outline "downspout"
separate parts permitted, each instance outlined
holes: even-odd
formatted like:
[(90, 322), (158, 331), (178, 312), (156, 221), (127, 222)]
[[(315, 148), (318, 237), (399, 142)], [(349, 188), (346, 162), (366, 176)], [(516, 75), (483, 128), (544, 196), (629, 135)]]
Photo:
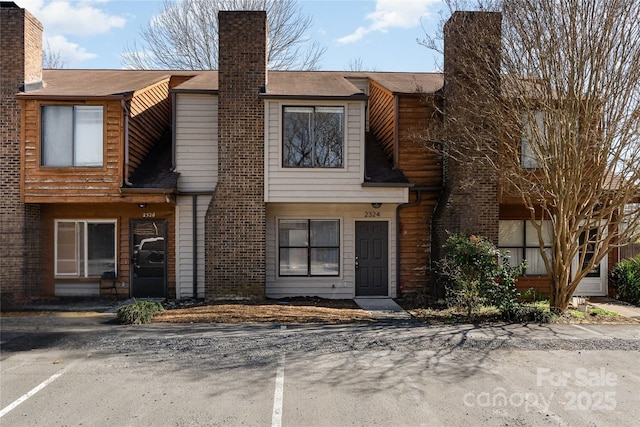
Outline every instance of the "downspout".
[(399, 162), (399, 99), (398, 95), (394, 95), (394, 142), (393, 165), (393, 169), (397, 169)]
[(187, 191), (183, 192), (177, 192), (177, 196), (192, 196), (192, 247), (193, 251), (192, 260), (192, 266), (193, 270), (192, 275), (192, 280), (193, 284), (192, 287), (193, 299), (197, 298), (198, 276), (198, 256), (197, 239), (198, 223), (197, 200), (198, 196), (212, 196), (214, 192), (212, 191), (197, 191), (191, 192)]
[(422, 192), (432, 192), (441, 191), (441, 186), (423, 186), (421, 187), (414, 187), (409, 190), (415, 192), (416, 192), (416, 201), (400, 204), (396, 208), (396, 286), (399, 291), (400, 285), (401, 256), (400, 243), (400, 210), (406, 208), (418, 206), (422, 201)]
[(192, 262), (193, 266), (192, 276), (193, 286), (193, 297), (195, 300), (198, 296), (197, 290), (198, 288), (198, 256), (197, 233), (197, 203), (198, 195), (193, 193), (192, 200), (192, 242), (193, 258)]
[(129, 180), (129, 118), (130, 112), (128, 104), (126, 99), (122, 99), (121, 104), (124, 114), (124, 160), (125, 164), (124, 171), (124, 175), (123, 179), (124, 185), (131, 187), (133, 185)]
[(175, 171), (177, 165), (176, 154), (177, 156), (176, 132), (177, 134), (176, 125), (177, 118), (176, 109), (177, 98), (175, 92), (171, 92), (172, 103), (171, 101), (172, 109), (172, 122), (171, 126), (172, 134), (172, 154), (171, 171)]

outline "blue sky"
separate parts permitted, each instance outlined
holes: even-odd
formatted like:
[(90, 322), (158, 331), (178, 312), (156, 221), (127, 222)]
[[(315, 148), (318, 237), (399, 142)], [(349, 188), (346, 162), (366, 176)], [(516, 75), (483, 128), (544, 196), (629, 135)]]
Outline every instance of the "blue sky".
[[(423, 26), (433, 33), (439, 20), (438, 11), (444, 7), (440, 0), (379, 0), (375, 1), (355, 0), (341, 1), (299, 0), (299, 6), (314, 19), (310, 36), (328, 49), (320, 66), (325, 70), (347, 70), (351, 61), (360, 58), (364, 69), (379, 71), (435, 71), (439, 60), (433, 52), (418, 44), (415, 39), (424, 37)], [(152, 16), (160, 12), (162, 7), (162, 0), (137, 0), (133, 1), (115, 0), (15, 0), (18, 5), (27, 9), (41, 21), (45, 27), (44, 44), (48, 43), (52, 50), (61, 52), (66, 68), (97, 68), (116, 69), (122, 67), (120, 55), (127, 45), (131, 46), (138, 36), (141, 27), (147, 24)]]

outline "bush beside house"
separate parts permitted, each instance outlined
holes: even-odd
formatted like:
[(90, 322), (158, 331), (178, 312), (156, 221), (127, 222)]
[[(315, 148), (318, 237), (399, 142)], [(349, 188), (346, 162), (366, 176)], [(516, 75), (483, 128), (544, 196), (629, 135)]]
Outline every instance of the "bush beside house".
[(634, 258), (626, 259), (618, 263), (613, 269), (610, 274), (610, 279), (616, 292), (616, 298), (629, 303), (640, 306), (640, 254)]

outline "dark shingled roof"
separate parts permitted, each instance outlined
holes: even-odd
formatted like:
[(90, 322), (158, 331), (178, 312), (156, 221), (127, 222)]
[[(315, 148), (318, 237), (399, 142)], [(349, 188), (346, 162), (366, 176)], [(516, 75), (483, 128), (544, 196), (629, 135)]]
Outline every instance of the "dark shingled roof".
[(50, 70), (43, 70), (43, 76), (44, 88), (34, 90), (19, 94), (20, 97), (27, 97), (42, 98), (51, 96), (62, 97), (92, 98), (121, 97), (150, 86), (156, 83), (174, 76), (191, 76), (200, 72), (188, 71), (175, 71), (163, 70), (159, 71), (139, 70), (72, 70), (68, 69)]
[[(18, 94), (20, 97), (29, 98), (63, 97), (74, 98), (86, 98), (123, 97), (136, 91), (143, 89), (172, 76), (186, 76), (192, 78), (175, 87), (174, 91), (207, 91), (214, 92), (218, 90), (218, 71), (137, 70), (73, 70), (67, 69), (51, 70), (43, 70), (43, 88)], [(443, 76), (439, 73), (363, 72), (331, 71), (269, 71), (265, 96), (300, 97), (339, 97), (344, 98), (361, 97), (363, 93), (348, 79), (353, 78), (357, 79), (368, 78), (386, 88), (393, 93), (402, 94), (434, 93), (443, 87)]]
[(138, 167), (131, 175), (129, 180), (132, 185), (127, 188), (146, 189), (163, 189), (176, 190), (179, 174), (176, 172), (171, 172), (172, 160), (171, 132), (166, 132), (162, 139), (158, 142)]
[(380, 146), (372, 135), (368, 134), (366, 139), (365, 152), (365, 183), (374, 184), (409, 184), (408, 180), (400, 170), (395, 170)]
[[(326, 71), (268, 71), (266, 96), (278, 96), (293, 97), (297, 96), (310, 97), (352, 97), (361, 95), (360, 90), (348, 80), (351, 78), (367, 78), (373, 80), (393, 93), (402, 94), (435, 93), (443, 87), (443, 74), (437, 73), (365, 72)], [(218, 75), (216, 71), (201, 72), (195, 77), (175, 88), (176, 91), (218, 91)]]

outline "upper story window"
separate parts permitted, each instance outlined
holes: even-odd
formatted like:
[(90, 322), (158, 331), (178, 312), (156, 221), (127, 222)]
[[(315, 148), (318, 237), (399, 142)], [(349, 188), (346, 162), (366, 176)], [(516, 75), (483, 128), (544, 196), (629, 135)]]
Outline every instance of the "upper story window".
[(58, 105), (47, 105), (41, 107), (42, 128), (41, 162), (42, 166), (57, 167), (103, 167), (103, 107), (96, 105), (66, 106)]
[(284, 107), (283, 118), (283, 167), (292, 168), (343, 168), (344, 138), (344, 107), (308, 107), (304, 106), (296, 107)]
[(523, 131), (521, 139), (521, 149), (520, 153), (521, 157), (521, 167), (527, 169), (534, 169), (540, 167), (539, 162), (532, 145), (531, 141), (540, 140), (544, 137), (545, 127), (543, 113), (540, 111), (531, 111), (522, 114)]

